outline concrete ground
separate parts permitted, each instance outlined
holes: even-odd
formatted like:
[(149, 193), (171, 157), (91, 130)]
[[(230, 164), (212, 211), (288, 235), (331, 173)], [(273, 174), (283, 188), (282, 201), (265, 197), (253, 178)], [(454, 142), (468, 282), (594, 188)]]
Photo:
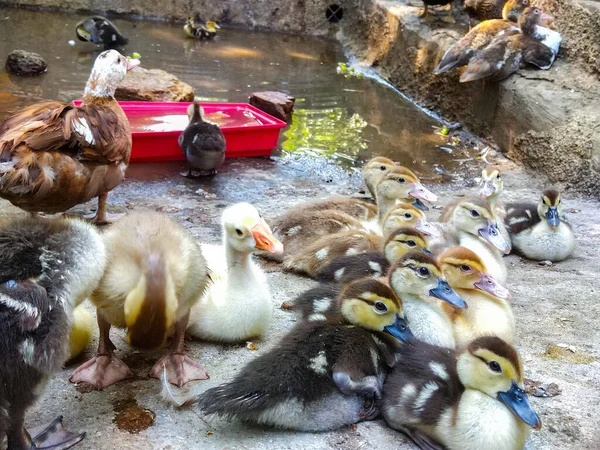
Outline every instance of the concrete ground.
[[(563, 393), (547, 398), (532, 398), (531, 402), (542, 418), (543, 430), (533, 433), (527, 449), (600, 449), (600, 429), (598, 422), (600, 407), (600, 326), (599, 303), (600, 283), (597, 279), (600, 256), (598, 249), (600, 242), (600, 201), (564, 191), (563, 197), (566, 213), (578, 237), (578, 246), (572, 259), (549, 267), (511, 255), (506, 259), (518, 328), (518, 348), (524, 360), (526, 377), (546, 383), (555, 382)], [(100, 392), (77, 388), (68, 382), (70, 372), (94, 353), (97, 338), (79, 360), (68, 364), (49, 384), (39, 403), (28, 412), (28, 424), (48, 422), (61, 413), (69, 430), (87, 432), (87, 438), (76, 448), (101, 450), (116, 449), (395, 449), (416, 448), (404, 436), (390, 429), (380, 420), (358, 424), (356, 428), (316, 434), (273, 431), (202, 416), (196, 409), (178, 411), (164, 404), (160, 397), (160, 382), (146, 376), (161, 353), (146, 354), (128, 348), (121, 331), (112, 330), (118, 354), (135, 373), (136, 377), (111, 386)], [(267, 217), (274, 217), (297, 202), (334, 194), (352, 195), (360, 189), (360, 178), (322, 160), (308, 159), (249, 159), (227, 161), (221, 172), (212, 180), (187, 180), (178, 175), (181, 164), (130, 166), (127, 180), (108, 196), (112, 211), (147, 208), (160, 210), (177, 220), (203, 242), (218, 243), (220, 213), (225, 206), (238, 201), (251, 201)], [(313, 281), (291, 274), (274, 271), (267, 274), (273, 294), (274, 321), (264, 341), (256, 341), (257, 352), (247, 349), (245, 345), (232, 346), (187, 342), (190, 356), (203, 363), (210, 373), (210, 380), (192, 383), (190, 391), (197, 393), (228, 380), (248, 361), (275, 345), (280, 337), (295, 325), (294, 313), (279, 309), (279, 305), (313, 285)], [(547, 184), (503, 159), (505, 200), (537, 199), (540, 191)], [(154, 424), (136, 435), (118, 428), (115, 418), (119, 412), (130, 411), (136, 404), (155, 413)], [(469, 182), (457, 182), (450, 184), (428, 186), (441, 197), (440, 205), (472, 188)], [(0, 217), (21, 212), (4, 201), (0, 201)], [(483, 163), (475, 161), (464, 168), (467, 179), (481, 169)], [(80, 212), (96, 206), (91, 203), (75, 209)], [(433, 210), (432, 219), (440, 212)]]

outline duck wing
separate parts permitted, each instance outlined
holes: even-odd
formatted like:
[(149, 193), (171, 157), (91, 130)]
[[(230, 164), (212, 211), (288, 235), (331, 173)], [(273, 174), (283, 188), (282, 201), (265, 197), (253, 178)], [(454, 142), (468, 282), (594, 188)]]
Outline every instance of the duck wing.
[(525, 230), (534, 226), (541, 221), (540, 217), (537, 210), (537, 205), (533, 203), (514, 203), (508, 204), (506, 208), (507, 212), (505, 219), (505, 223), (511, 235), (515, 235), (520, 233)]
[(485, 78), (489, 78), (493, 81), (498, 81), (507, 77), (518, 70), (523, 56), (520, 35), (507, 32), (493, 41), (470, 60), (466, 69), (460, 77), (460, 82), (466, 82), (473, 81)]
[(530, 36), (522, 36), (523, 42), (523, 62), (534, 65), (541, 69), (546, 70), (550, 68), (555, 60), (556, 54), (550, 47)]

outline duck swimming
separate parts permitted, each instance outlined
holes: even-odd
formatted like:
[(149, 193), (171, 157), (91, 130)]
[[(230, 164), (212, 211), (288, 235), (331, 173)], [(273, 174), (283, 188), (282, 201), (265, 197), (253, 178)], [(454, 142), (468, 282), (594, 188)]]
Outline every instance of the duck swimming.
[(129, 40), (121, 34), (117, 27), (104, 17), (100, 16), (92, 16), (80, 22), (76, 26), (76, 35), (80, 41), (89, 42), (93, 43), (97, 45), (102, 45), (104, 49), (108, 49), (123, 46), (128, 44)]

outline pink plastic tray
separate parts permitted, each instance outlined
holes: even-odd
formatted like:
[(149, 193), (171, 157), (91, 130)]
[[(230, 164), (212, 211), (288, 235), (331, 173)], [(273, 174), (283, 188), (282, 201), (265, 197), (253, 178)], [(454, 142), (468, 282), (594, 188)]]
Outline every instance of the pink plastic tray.
[[(223, 113), (222, 117), (240, 117), (244, 115), (254, 123), (245, 125), (231, 124), (226, 123), (221, 126), (226, 142), (226, 158), (261, 156), (270, 156), (272, 150), (276, 148), (280, 130), (285, 127), (286, 123), (248, 104), (234, 103), (201, 103), (208, 120), (212, 120), (210, 114)], [(186, 159), (178, 143), (178, 137), (185, 127), (187, 121), (177, 120), (177, 130), (174, 125), (169, 127), (169, 131), (150, 131), (137, 129), (135, 124), (142, 117), (157, 117), (173, 115), (185, 115), (190, 102), (154, 102), (120, 101), (119, 103), (132, 124), (132, 138), (133, 144), (131, 158), (131, 162), (148, 162), (182, 160)], [(81, 100), (76, 100), (72, 103), (76, 106), (81, 105)]]

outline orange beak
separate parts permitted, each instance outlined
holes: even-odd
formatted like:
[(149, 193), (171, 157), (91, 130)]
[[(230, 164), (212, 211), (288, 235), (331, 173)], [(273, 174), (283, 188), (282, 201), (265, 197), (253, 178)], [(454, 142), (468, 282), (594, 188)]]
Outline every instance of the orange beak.
[(279, 254), (283, 253), (283, 245), (278, 239), (274, 237), (267, 223), (263, 220), (250, 229), (256, 243), (256, 248), (262, 250), (267, 251), (274, 254)]

